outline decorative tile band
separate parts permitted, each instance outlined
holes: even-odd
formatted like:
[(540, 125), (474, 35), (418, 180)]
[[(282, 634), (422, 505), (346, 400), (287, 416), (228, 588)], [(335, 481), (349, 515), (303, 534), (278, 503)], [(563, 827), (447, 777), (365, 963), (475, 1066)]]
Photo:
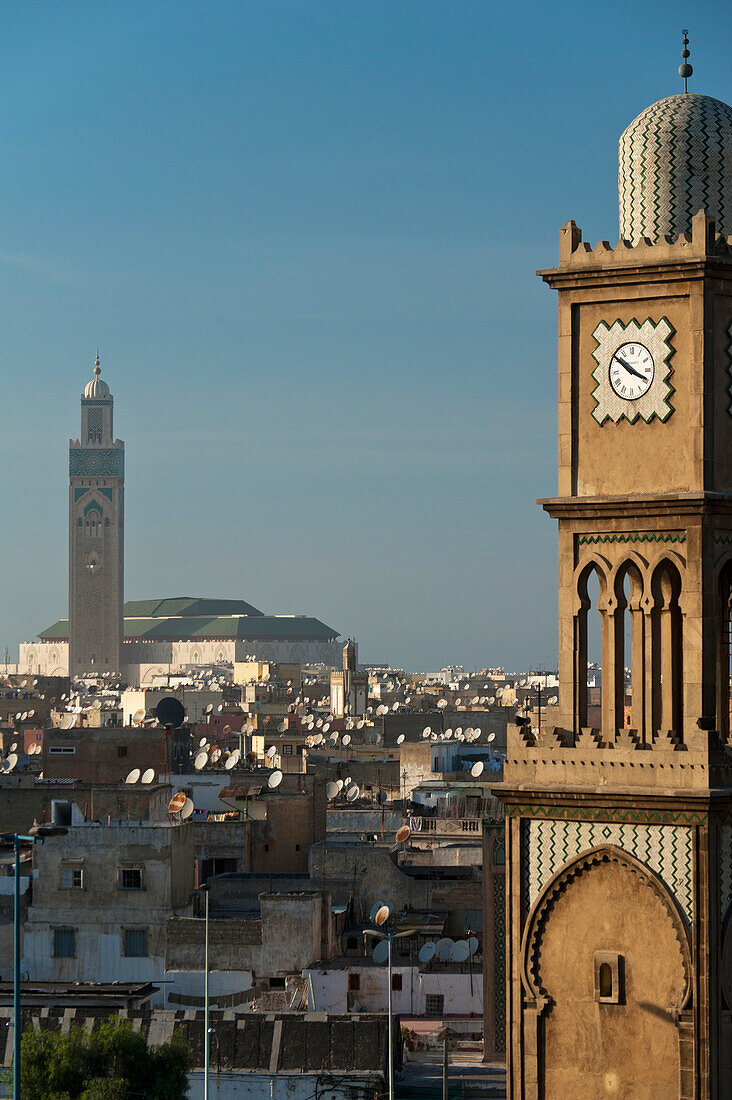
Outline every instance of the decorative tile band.
[(715, 545), (728, 545), (732, 544), (732, 535), (715, 535), (714, 539)]
[(556, 819), (580, 822), (612, 822), (626, 824), (675, 824), (688, 826), (709, 824), (709, 817), (706, 811), (682, 811), (621, 808), (611, 807), (570, 807), (539, 805), (523, 805), (513, 804), (506, 807), (506, 817), (524, 817), (551, 820)]
[(728, 363), (727, 370), (730, 380), (727, 386), (727, 392), (730, 399), (727, 408), (728, 414), (732, 415), (732, 320), (730, 320), (727, 329), (728, 342), (726, 350), (729, 362)]
[(691, 924), (693, 920), (692, 833), (691, 828), (671, 825), (619, 824), (554, 820), (531, 820), (523, 823), (524, 845), (528, 853), (524, 866), (526, 895), (529, 906), (533, 905), (550, 879), (568, 860), (586, 850), (607, 844), (622, 848), (657, 873), (674, 896)]
[(686, 543), (686, 533), (664, 533), (625, 534), (577, 535), (578, 545), (605, 543), (636, 543), (640, 542), (661, 543)]

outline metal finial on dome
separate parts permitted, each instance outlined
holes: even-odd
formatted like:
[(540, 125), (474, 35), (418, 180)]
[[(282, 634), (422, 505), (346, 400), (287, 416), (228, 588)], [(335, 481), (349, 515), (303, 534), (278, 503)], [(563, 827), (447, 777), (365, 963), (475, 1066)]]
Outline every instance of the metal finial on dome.
[(685, 59), (679, 67), (678, 72), (684, 81), (684, 93), (688, 92), (687, 83), (688, 79), (693, 73), (693, 67), (686, 59), (690, 57), (690, 52), (688, 48), (689, 41), (688, 36), (688, 29), (683, 29), (683, 48), (680, 55)]
[(101, 372), (100, 363), (99, 353), (98, 348), (96, 352), (95, 363), (93, 373), (98, 377)]

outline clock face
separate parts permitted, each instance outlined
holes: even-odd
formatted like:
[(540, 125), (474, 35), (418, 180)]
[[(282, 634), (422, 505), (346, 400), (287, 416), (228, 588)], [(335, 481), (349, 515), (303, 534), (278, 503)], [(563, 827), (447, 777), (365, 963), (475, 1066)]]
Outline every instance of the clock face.
[(641, 343), (629, 342), (619, 346), (612, 356), (609, 368), (609, 379), (611, 387), (617, 396), (624, 400), (635, 400), (645, 395), (649, 390), (654, 378), (655, 368), (651, 352)]

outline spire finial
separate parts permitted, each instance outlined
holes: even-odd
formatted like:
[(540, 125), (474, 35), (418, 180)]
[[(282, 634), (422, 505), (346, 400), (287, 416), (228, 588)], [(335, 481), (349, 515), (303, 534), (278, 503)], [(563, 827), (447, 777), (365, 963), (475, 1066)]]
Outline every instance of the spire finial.
[(685, 59), (689, 59), (690, 53), (688, 47), (689, 42), (688, 35), (688, 29), (683, 29), (683, 48), (680, 54), (684, 60), (677, 71), (684, 81), (684, 93), (686, 94), (688, 90), (687, 85), (688, 78), (693, 74), (693, 66)]
[(99, 353), (98, 348), (96, 352), (95, 363), (93, 373), (98, 377), (101, 372), (100, 363)]

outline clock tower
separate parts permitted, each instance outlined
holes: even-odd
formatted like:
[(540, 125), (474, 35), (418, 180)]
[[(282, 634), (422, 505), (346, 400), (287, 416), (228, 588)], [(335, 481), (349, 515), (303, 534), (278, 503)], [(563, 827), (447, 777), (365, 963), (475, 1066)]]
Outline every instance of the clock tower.
[(81, 399), (81, 439), (70, 441), (69, 458), (69, 673), (71, 678), (104, 673), (119, 674), (121, 667), (121, 647), (123, 636), (124, 443), (113, 437), (113, 398), (106, 383), (99, 377), (101, 373), (97, 354), (93, 378), (87, 385)]
[[(732, 1096), (732, 740), (730, 730), (732, 646), (732, 107), (706, 96), (681, 93), (645, 109), (619, 139), (620, 241), (591, 247), (571, 220), (560, 231), (558, 266), (538, 273), (559, 296), (558, 496), (540, 502), (559, 525), (559, 707), (556, 722), (537, 731), (518, 724), (511, 729), (503, 783), (497, 790), (506, 808), (507, 950), (507, 1048), (510, 1100), (622, 1097), (644, 1100), (717, 1100)], [(602, 654), (601, 723), (591, 727), (587, 685), (588, 639), (593, 616), (599, 623)]]

